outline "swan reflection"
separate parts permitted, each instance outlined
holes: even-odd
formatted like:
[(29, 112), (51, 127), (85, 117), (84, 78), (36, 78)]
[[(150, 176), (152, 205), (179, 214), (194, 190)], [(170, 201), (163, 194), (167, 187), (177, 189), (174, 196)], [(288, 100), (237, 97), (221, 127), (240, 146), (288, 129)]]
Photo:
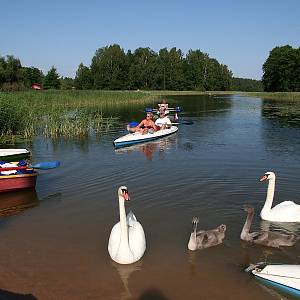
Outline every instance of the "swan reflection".
[(270, 229), (274, 231), (277, 231), (289, 234), (291, 233), (295, 234), (299, 234), (300, 232), (300, 223), (284, 222), (273, 222), (262, 220), (261, 219), (260, 226), (261, 230), (266, 231), (270, 231)]
[(115, 261), (111, 261), (111, 263), (116, 269), (119, 275), (124, 287), (124, 291), (121, 293), (120, 298), (122, 300), (131, 299), (132, 297), (131, 290), (130, 292), (129, 285), (129, 279), (132, 273), (136, 271), (140, 271), (142, 266), (142, 260), (139, 260), (139, 261), (133, 264), (126, 265), (122, 265), (114, 262)]

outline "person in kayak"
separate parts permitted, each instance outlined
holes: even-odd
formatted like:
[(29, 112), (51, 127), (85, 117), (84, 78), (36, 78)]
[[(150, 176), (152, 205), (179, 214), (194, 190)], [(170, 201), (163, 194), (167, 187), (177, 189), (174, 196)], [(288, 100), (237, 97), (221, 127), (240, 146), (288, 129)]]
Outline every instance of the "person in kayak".
[(163, 113), (167, 114), (169, 113), (168, 106), (168, 102), (167, 104), (166, 100), (162, 100), (162, 103), (158, 104), (158, 111), (159, 113), (161, 112), (165, 112)]
[(153, 115), (151, 112), (147, 112), (146, 117), (146, 118), (141, 121), (137, 126), (132, 128), (128, 125), (127, 126), (127, 130), (130, 132), (137, 132), (137, 131), (143, 134), (149, 133), (153, 133), (154, 132), (158, 129), (153, 120)]
[(171, 127), (171, 123), (170, 119), (166, 116), (164, 111), (160, 111), (159, 116), (159, 117), (155, 122), (155, 124), (158, 130), (161, 130), (166, 129)]

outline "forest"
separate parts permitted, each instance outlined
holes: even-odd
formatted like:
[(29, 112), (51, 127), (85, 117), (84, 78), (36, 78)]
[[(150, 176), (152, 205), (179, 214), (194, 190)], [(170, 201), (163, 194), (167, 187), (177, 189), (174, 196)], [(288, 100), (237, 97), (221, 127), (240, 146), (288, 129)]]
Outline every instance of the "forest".
[(45, 74), (34, 66), (28, 67), (22, 66), (20, 59), (10, 55), (4, 57), (0, 56), (0, 91), (14, 91), (30, 89), (33, 84), (40, 84), (43, 89), (51, 89), (106, 90), (153, 90), (186, 91), (238, 91), (259, 92), (263, 91), (270, 92), (295, 92), (300, 91), (300, 48), (294, 48), (288, 45), (274, 48), (270, 51), (269, 55), (262, 67), (263, 71), (262, 80), (234, 77), (228, 66), (220, 63), (214, 58), (210, 58), (208, 54), (198, 50), (189, 50), (186, 55), (178, 48), (163, 48), (156, 52), (147, 47), (125, 52), (120, 45), (114, 44), (97, 49), (91, 60), (90, 66), (85, 66), (82, 62), (78, 66), (75, 78), (61, 77), (54, 66)]
[(30, 87), (34, 82), (42, 85), (44, 89), (68, 89), (72, 88), (79, 89), (113, 90), (194, 90), (200, 91), (212, 90), (219, 90), (224, 91), (230, 89), (232, 77), (232, 73), (226, 65), (221, 64), (215, 59), (199, 50), (189, 50), (185, 56), (180, 49), (173, 48), (169, 50), (166, 48), (160, 49), (158, 53), (148, 48), (139, 48), (133, 51), (129, 50), (126, 53), (119, 45), (115, 44), (97, 49), (94, 56), (92, 58), (90, 66), (86, 66), (80, 63), (77, 70), (75, 78), (60, 77), (54, 65), (45, 76), (42, 71), (35, 67), (23, 67), (19, 59), (12, 56), (0, 57), (0, 88), (3, 90), (22, 90)]

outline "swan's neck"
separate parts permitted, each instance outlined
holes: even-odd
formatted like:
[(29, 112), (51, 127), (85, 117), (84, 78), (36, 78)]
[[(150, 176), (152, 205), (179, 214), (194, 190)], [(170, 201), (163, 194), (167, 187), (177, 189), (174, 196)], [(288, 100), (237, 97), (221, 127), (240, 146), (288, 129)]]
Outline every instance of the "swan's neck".
[(119, 203), (120, 221), (121, 235), (120, 246), (129, 248), (128, 235), (128, 229), (126, 215), (124, 200), (125, 199), (121, 196), (119, 196)]
[(197, 248), (197, 222), (196, 224), (195, 222), (194, 227), (191, 233), (190, 238), (188, 245), (188, 249), (191, 250), (196, 250)]
[(247, 214), (247, 217), (244, 225), (240, 236), (242, 240), (248, 240), (248, 236), (250, 231), (251, 226), (254, 214), (254, 212), (251, 212)]
[(270, 179), (268, 184), (267, 195), (265, 203), (263, 208), (261, 212), (262, 213), (270, 211), (272, 206), (274, 196), (275, 186), (275, 179)]

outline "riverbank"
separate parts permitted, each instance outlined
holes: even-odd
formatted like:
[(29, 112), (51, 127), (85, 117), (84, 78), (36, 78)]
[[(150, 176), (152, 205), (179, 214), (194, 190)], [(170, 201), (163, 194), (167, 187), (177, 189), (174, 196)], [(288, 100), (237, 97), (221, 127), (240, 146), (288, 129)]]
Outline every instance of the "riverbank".
[(293, 100), (300, 100), (300, 92), (273, 92), (275, 93), (269, 92), (253, 92), (231, 91), (152, 91), (148, 93), (150, 93), (156, 96), (173, 95), (179, 95), (212, 95), (210, 96), (219, 95), (239, 95), (243, 96), (256, 97), (268, 99)]
[(98, 134), (109, 129), (115, 123), (117, 118), (112, 116), (112, 111), (143, 103), (147, 104), (152, 103), (154, 97), (150, 92), (128, 91), (78, 91), (46, 90), (44, 91), (4, 92), (0, 92), (0, 143), (12, 143), (21, 139), (29, 140), (38, 135), (42, 135), (48, 138), (68, 137), (80, 137), (88, 135), (92, 132)]
[(277, 99), (291, 101), (300, 100), (300, 92), (280, 93), (252, 92), (226, 91), (114, 91), (90, 90), (44, 90), (42, 91), (4, 92), (0, 92), (0, 143), (12, 143), (21, 139), (31, 140), (35, 135), (42, 135), (48, 138), (70, 137), (80, 137), (88, 135), (92, 132), (98, 134), (108, 130), (117, 120), (117, 114), (111, 114), (127, 107), (143, 104), (148, 105), (155, 105), (159, 100), (165, 96), (204, 95), (214, 96), (223, 95), (238, 95), (250, 97), (257, 97), (267, 99)]

